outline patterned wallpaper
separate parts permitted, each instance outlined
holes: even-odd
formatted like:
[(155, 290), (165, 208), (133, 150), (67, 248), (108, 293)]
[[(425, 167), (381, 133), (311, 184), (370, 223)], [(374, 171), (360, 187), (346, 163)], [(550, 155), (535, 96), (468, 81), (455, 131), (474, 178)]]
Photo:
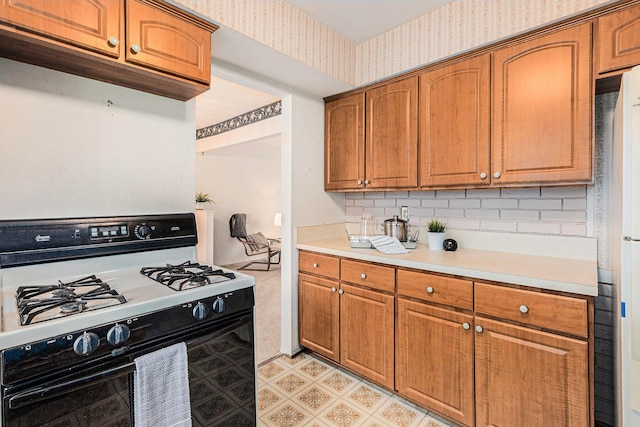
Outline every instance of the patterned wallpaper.
[(351, 85), (361, 85), (429, 63), (579, 12), (606, 3), (611, 0), (457, 0), (370, 40), (357, 45), (282, 0), (175, 0), (175, 1), (212, 19), (221, 24)]

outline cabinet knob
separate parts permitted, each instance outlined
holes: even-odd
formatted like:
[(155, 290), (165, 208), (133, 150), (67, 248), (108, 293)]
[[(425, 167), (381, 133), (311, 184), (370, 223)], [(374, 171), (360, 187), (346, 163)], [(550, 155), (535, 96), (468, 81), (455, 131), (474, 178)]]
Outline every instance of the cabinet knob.
[(361, 185), (362, 184), (362, 180), (357, 180), (357, 184)]
[(462, 324), (463, 329), (468, 330), (470, 329), (470, 324), (466, 322)]
[(363, 273), (360, 275), (361, 279), (366, 279), (366, 277), (367, 277), (365, 273)]
[(344, 294), (344, 290), (342, 289), (341, 289), (337, 292), (341, 295)]
[(501, 173), (499, 172), (495, 172), (493, 175), (493, 177), (497, 179), (501, 177)]
[(318, 268), (318, 264), (317, 263), (313, 263), (313, 268)]
[(370, 181), (368, 180), (366, 180), (364, 181), (365, 185), (370, 183)]
[(528, 313), (529, 310), (527, 306), (525, 305), (521, 305), (519, 308), (520, 312), (524, 314)]
[(137, 44), (133, 44), (131, 47), (131, 52), (135, 54), (139, 53), (141, 51), (141, 47)]
[(475, 327), (476, 332), (480, 333), (483, 332), (483, 328), (482, 327), (478, 325), (478, 326)]
[(430, 292), (430, 294), (434, 292), (434, 289), (433, 288), (429, 286), (430, 287), (426, 287), (428, 288), (426, 289), (429, 294)]
[(336, 292), (337, 288), (336, 290), (336, 287), (332, 287), (331, 290), (331, 292)]
[(108, 43), (111, 47), (115, 47), (119, 45), (119, 41), (118, 37), (112, 36), (111, 35), (108, 39)]
[(487, 174), (483, 172), (481, 173), (480, 174), (480, 178), (484, 180), (485, 179), (487, 178)]

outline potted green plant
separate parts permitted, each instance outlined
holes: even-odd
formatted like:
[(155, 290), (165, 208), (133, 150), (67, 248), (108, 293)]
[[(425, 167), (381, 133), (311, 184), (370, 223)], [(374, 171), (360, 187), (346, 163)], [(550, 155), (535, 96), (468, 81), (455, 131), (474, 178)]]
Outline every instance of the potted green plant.
[(196, 194), (196, 209), (204, 209), (205, 204), (208, 203), (214, 203), (214, 202), (209, 196), (207, 193), (199, 192), (197, 193)]
[(445, 239), (447, 226), (445, 222), (435, 219), (429, 221), (427, 228), (427, 233), (428, 245), (429, 249), (434, 250), (444, 250), (443, 243)]

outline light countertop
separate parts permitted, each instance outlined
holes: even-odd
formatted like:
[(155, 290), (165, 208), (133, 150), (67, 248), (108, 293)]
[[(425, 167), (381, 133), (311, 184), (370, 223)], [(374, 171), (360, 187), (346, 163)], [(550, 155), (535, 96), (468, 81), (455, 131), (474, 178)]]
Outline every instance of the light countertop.
[(408, 254), (386, 255), (374, 249), (354, 249), (350, 247), (346, 235), (304, 241), (296, 245), (298, 249), (311, 251), (366, 261), (472, 278), (472, 279), (494, 281), (527, 286), (544, 289), (592, 296), (596, 296), (598, 291), (597, 264), (596, 259), (576, 259), (553, 256), (546, 256), (518, 253), (502, 252), (461, 247), (455, 252), (438, 251), (430, 250), (426, 244), (418, 244), (416, 249), (410, 250)]

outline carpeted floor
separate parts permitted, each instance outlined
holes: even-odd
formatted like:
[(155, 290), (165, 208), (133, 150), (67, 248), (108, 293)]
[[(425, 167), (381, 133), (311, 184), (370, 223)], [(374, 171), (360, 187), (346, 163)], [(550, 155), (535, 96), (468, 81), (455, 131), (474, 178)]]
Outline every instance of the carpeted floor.
[[(254, 276), (256, 284), (256, 318), (257, 352), (256, 361), (258, 365), (275, 357), (280, 354), (281, 311), (281, 274), (280, 265), (271, 266), (271, 271), (258, 271), (242, 270), (243, 273)], [(236, 270), (245, 263), (226, 265), (225, 267)]]

